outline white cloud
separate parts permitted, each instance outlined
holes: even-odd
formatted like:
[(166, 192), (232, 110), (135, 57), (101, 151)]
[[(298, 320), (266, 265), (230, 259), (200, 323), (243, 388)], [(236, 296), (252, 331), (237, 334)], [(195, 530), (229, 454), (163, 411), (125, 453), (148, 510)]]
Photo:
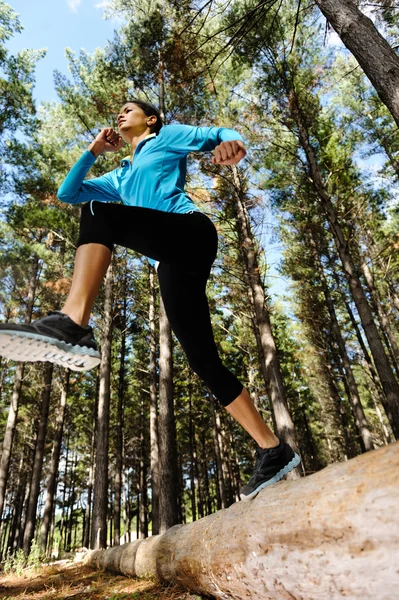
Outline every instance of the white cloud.
[(102, 8), (104, 9), (108, 7), (110, 3), (109, 0), (104, 0), (100, 2), (96, 4), (95, 3), (95, 8), (101, 9)]
[(82, 1), (83, 0), (67, 0), (67, 3), (69, 7), (73, 12), (77, 12), (77, 10)]

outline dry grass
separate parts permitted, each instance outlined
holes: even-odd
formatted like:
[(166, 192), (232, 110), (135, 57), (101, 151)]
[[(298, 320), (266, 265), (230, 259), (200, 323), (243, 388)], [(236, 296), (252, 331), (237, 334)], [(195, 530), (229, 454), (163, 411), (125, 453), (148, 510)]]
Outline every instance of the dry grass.
[(205, 600), (199, 596), (190, 593), (175, 585), (165, 586), (153, 581), (138, 580), (91, 569), (81, 564), (71, 563), (64, 563), (50, 566), (44, 566), (38, 571), (27, 571), (20, 577), (11, 574), (0, 576), (0, 600), (16, 599), (21, 600), (170, 600)]

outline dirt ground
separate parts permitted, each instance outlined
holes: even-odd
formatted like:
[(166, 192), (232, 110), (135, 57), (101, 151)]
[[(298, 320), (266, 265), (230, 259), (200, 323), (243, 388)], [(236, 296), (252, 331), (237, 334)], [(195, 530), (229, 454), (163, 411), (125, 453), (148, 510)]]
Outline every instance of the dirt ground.
[(65, 563), (48, 566), (44, 566), (38, 571), (29, 570), (24, 572), (22, 576), (0, 574), (0, 600), (16, 599), (21, 600), (65, 600), (69, 599), (78, 600), (206, 600), (195, 594), (191, 594), (177, 586), (162, 586), (156, 582), (129, 578), (91, 569), (80, 563)]

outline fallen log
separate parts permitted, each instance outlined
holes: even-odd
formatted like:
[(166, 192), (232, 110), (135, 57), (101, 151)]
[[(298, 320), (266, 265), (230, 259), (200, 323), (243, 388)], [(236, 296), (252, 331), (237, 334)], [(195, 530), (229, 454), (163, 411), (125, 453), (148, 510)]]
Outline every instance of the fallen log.
[(399, 597), (399, 442), (377, 450), (369, 452), (344, 463), (334, 464), (317, 473), (300, 480), (281, 482), (264, 490), (251, 502), (241, 502), (193, 523), (173, 527), (163, 534), (105, 550), (92, 551), (85, 560), (86, 564), (131, 576), (155, 577), (164, 582), (176, 582), (193, 591), (223, 599), (290, 600), (327, 600), (349, 599), (392, 600)]

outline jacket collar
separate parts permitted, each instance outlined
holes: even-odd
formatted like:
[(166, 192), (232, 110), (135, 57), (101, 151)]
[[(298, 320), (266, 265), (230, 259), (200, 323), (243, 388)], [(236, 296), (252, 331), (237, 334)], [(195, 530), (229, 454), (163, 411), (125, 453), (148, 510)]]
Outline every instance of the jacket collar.
[[(155, 133), (151, 133), (142, 140), (141, 140), (136, 149), (136, 153), (137, 151), (137, 149), (142, 147), (150, 138), (156, 137), (157, 134)], [(122, 166), (126, 166), (126, 163), (131, 163), (131, 155), (128, 155), (121, 160), (120, 165)]]

